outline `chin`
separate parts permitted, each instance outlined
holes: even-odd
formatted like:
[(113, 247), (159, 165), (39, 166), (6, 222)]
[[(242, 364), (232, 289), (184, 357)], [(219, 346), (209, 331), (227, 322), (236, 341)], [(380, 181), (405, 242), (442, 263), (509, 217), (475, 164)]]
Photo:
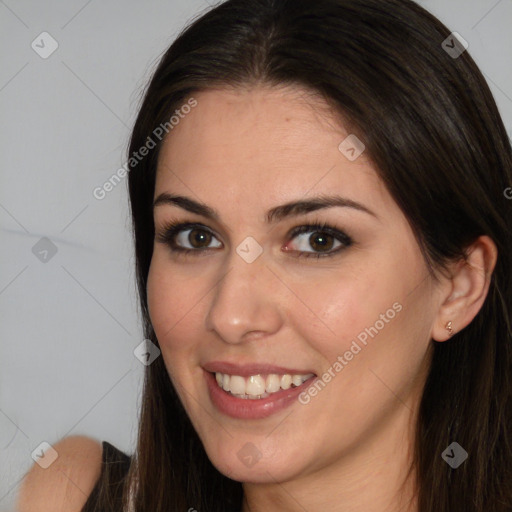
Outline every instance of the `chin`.
[(207, 455), (212, 463), (220, 473), (236, 481), (248, 483), (275, 483), (276, 481), (283, 482), (294, 478), (299, 473), (299, 466), (297, 459), (290, 454), (290, 459), (293, 459), (293, 463), (285, 459), (281, 452), (279, 456), (279, 460), (272, 460), (272, 458), (265, 458), (250, 440), (245, 442), (233, 443), (236, 447), (227, 446), (209, 449), (207, 451)]

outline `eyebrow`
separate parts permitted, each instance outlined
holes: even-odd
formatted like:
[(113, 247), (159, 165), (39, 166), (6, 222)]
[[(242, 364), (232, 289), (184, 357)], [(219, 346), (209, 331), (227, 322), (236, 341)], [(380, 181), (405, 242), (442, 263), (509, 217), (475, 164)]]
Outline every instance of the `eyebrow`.
[[(353, 200), (336, 195), (322, 195), (306, 200), (301, 200), (287, 203), (273, 208), (268, 211), (266, 217), (266, 222), (270, 224), (281, 220), (288, 217), (298, 216), (304, 214), (326, 208), (339, 207), (348, 207), (371, 215), (378, 219), (377, 215), (365, 206)], [(220, 216), (215, 210), (207, 205), (183, 196), (170, 194), (166, 192), (159, 195), (153, 202), (153, 210), (157, 207), (164, 205), (174, 205), (191, 212), (216, 221), (220, 221)]]

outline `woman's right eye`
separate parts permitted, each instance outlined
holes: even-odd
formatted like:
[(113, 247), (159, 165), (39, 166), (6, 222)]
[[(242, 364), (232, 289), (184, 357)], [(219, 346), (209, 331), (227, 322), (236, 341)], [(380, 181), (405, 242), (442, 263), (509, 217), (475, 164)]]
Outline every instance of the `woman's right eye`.
[[(199, 224), (189, 223), (170, 223), (165, 226), (161, 233), (157, 235), (156, 239), (160, 242), (166, 244), (174, 251), (183, 253), (198, 252), (203, 252), (208, 249), (210, 249), (209, 245), (214, 237), (213, 233)], [(214, 248), (222, 247), (221, 242)]]

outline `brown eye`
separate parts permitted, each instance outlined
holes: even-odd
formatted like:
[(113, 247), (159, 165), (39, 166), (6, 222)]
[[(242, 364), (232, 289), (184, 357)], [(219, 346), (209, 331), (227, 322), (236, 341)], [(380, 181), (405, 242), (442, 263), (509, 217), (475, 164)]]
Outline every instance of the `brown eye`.
[(290, 238), (294, 241), (286, 247), (288, 251), (297, 252), (300, 256), (311, 257), (320, 257), (333, 255), (341, 251), (353, 243), (352, 239), (342, 231), (331, 227), (325, 224), (319, 224), (317, 225), (310, 225), (300, 226), (291, 233)]
[(211, 241), (212, 237), (211, 233), (205, 231), (200, 229), (194, 229), (190, 230), (187, 241), (195, 248), (202, 248), (205, 246), (207, 247)]
[[(201, 249), (210, 248), (210, 245), (214, 237), (212, 233), (199, 227), (196, 227), (177, 231), (174, 238), (174, 242), (176, 246), (186, 249)], [(219, 242), (218, 248), (221, 244)]]
[(334, 237), (331, 235), (319, 232), (316, 232), (309, 237), (309, 243), (312, 248), (318, 251), (328, 251), (332, 249), (335, 241)]

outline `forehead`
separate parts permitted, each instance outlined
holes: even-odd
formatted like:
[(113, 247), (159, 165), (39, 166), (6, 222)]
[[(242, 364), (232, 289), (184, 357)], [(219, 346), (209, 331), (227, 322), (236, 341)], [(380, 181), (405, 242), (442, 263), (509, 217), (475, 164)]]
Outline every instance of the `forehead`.
[(341, 142), (350, 135), (340, 122), (341, 116), (332, 110), (323, 99), (305, 90), (290, 87), (274, 88), (260, 86), (248, 89), (220, 89), (203, 91), (193, 95), (198, 105), (182, 118), (165, 139), (159, 158), (155, 196), (166, 190), (199, 198), (204, 202), (212, 203), (220, 209), (226, 208), (225, 198), (260, 208), (317, 194), (338, 193), (357, 201), (390, 205), (391, 200), (370, 161), (364, 153), (354, 161), (350, 161), (338, 148)]

